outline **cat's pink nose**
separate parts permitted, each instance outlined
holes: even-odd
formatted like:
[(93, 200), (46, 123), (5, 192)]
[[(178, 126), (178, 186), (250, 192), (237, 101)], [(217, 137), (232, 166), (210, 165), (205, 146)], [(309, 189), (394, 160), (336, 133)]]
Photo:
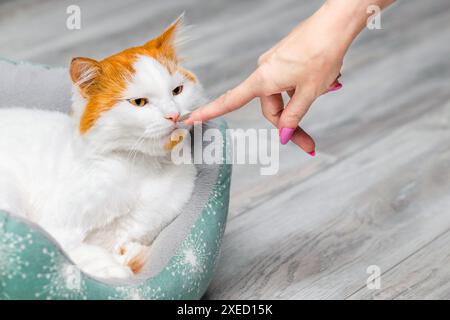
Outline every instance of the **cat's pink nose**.
[(180, 116), (180, 113), (176, 112), (177, 113), (166, 114), (164, 118), (171, 121), (175, 123), (177, 122)]

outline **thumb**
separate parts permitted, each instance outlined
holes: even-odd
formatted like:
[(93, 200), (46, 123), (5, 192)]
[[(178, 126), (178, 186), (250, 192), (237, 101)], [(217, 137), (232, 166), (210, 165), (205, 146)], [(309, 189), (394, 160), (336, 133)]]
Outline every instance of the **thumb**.
[(299, 123), (309, 109), (311, 105), (315, 100), (314, 96), (305, 90), (300, 90), (298, 87), (294, 94), (283, 111), (280, 117), (278, 124), (280, 131), (280, 139), (282, 144), (286, 144), (291, 138), (293, 134)]

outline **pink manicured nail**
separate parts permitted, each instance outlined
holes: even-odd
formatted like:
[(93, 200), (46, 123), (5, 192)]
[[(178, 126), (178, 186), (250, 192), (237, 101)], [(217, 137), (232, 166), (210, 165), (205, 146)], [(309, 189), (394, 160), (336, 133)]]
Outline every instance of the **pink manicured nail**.
[(292, 136), (295, 130), (294, 128), (282, 128), (280, 132), (280, 143), (284, 145), (288, 143)]
[(341, 83), (337, 82), (330, 88), (329, 88), (328, 92), (336, 91), (342, 88), (344, 86)]
[(316, 154), (315, 150), (307, 153), (310, 154), (313, 158)]

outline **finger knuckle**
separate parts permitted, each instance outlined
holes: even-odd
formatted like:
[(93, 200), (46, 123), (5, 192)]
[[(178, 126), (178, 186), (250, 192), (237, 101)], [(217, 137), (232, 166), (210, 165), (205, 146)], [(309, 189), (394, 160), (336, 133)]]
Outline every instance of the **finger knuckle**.
[(265, 111), (262, 112), (262, 113), (265, 119), (269, 120), (267, 121), (272, 121), (272, 116), (271, 118), (270, 114)]
[(296, 112), (292, 111), (288, 112), (286, 112), (285, 116), (285, 120), (289, 122), (293, 122), (298, 123), (300, 118), (300, 114)]
[(256, 79), (255, 79), (259, 85), (259, 89), (260, 93), (265, 93), (267, 94), (275, 92), (278, 87), (275, 81), (273, 76), (271, 76), (271, 71), (264, 65), (258, 69), (258, 73), (256, 75)]
[(263, 108), (262, 111), (263, 116), (267, 119), (273, 120), (271, 119), (279, 118), (282, 112), (281, 110), (279, 111), (277, 111), (267, 110)]
[(284, 110), (280, 110), (278, 111), (272, 111), (271, 110), (270, 115), (275, 118), (277, 117), (280, 117), (283, 111)]
[(267, 54), (264, 54), (260, 56), (259, 57), (257, 61), (257, 65), (260, 66), (264, 64), (267, 60)]
[(305, 101), (310, 102), (314, 101), (321, 93), (321, 89), (320, 86), (314, 84), (304, 88), (304, 89), (300, 91), (300, 93)]
[(274, 125), (276, 125), (277, 121), (276, 118), (275, 118), (268, 112), (263, 110), (263, 114), (264, 118)]

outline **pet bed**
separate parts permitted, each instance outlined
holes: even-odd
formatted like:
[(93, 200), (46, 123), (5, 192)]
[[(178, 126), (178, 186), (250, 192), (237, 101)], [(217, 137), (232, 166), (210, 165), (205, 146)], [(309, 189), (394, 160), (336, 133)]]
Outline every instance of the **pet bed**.
[[(151, 260), (142, 275), (131, 281), (103, 281), (82, 273), (65, 254), (51, 236), (38, 226), (17, 216), (12, 212), (0, 211), (0, 299), (199, 299), (204, 294), (212, 277), (217, 261), (228, 212), (229, 193), (231, 174), (231, 165), (222, 160), (222, 164), (210, 165), (197, 165), (198, 175), (192, 197), (179, 216), (160, 234), (152, 245)], [(13, 106), (48, 109), (69, 112), (71, 87), (67, 69), (57, 68), (0, 60), (0, 108)], [(226, 125), (222, 120), (203, 124), (203, 132), (210, 127), (220, 129), (224, 141), (222, 154), (223, 160), (230, 156), (225, 131)]]

